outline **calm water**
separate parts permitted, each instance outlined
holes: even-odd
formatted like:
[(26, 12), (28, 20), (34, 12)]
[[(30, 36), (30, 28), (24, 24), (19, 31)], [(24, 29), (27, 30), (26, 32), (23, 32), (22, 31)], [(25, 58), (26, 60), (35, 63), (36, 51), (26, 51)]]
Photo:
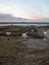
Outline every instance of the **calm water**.
[(49, 26), (49, 24), (0, 24), (0, 26), (7, 26), (11, 25), (18, 26), (29, 26), (33, 25), (40, 26), (46, 26), (44, 25), (48, 26), (47, 25)]

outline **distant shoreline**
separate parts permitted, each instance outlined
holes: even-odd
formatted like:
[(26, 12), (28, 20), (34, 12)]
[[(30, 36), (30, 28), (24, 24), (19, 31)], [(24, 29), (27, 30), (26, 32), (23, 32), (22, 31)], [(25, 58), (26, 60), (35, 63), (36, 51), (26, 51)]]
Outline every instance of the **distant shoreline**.
[(0, 22), (0, 24), (49, 24), (49, 22)]

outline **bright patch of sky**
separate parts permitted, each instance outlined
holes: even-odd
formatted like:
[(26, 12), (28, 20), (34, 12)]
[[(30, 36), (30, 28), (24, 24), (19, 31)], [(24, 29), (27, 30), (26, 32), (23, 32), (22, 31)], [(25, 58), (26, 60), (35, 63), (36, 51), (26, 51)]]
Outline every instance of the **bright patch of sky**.
[(47, 17), (49, 17), (49, 0), (0, 0), (0, 15), (1, 13), (4, 14), (10, 14), (16, 17), (19, 17), (31, 19), (37, 19)]

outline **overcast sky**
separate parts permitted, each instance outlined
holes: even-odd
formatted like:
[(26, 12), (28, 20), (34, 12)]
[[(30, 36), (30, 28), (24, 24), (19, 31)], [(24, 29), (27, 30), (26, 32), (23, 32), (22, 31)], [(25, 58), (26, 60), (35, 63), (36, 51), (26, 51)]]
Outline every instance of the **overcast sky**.
[(0, 0), (0, 14), (10, 14), (16, 17), (21, 17), (23, 18), (34, 19), (44, 18), (47, 17), (45, 18), (49, 17), (49, 0)]

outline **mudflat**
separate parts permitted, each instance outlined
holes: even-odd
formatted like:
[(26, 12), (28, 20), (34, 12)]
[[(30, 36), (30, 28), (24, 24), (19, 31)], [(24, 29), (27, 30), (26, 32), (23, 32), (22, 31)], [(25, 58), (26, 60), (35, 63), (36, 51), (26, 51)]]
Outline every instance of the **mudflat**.
[(0, 65), (49, 65), (49, 41), (45, 41), (41, 39), (25, 39), (13, 37), (0, 37)]

